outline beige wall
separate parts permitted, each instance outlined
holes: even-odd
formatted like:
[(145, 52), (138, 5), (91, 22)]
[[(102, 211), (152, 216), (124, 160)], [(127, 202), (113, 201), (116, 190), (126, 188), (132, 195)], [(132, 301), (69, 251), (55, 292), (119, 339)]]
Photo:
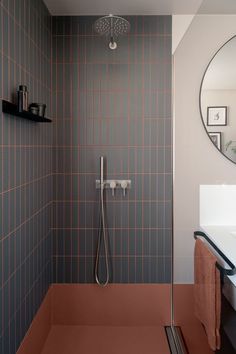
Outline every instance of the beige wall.
[(229, 161), (216, 150), (206, 134), (201, 121), (199, 109), (199, 90), (202, 77), (208, 63), (215, 52), (221, 45), (236, 33), (236, 15), (223, 15), (197, 15), (192, 23), (178, 47), (174, 55), (174, 118), (175, 122), (174, 131), (174, 168), (175, 172), (174, 193), (174, 241), (175, 263), (175, 281), (181, 283), (191, 283), (193, 279), (193, 252), (194, 246), (193, 231), (199, 229), (199, 184), (236, 184), (236, 165)]
[(190, 14), (192, 15), (172, 15), (172, 52), (173, 54), (176, 50), (184, 35), (191, 23), (194, 17), (194, 14)]

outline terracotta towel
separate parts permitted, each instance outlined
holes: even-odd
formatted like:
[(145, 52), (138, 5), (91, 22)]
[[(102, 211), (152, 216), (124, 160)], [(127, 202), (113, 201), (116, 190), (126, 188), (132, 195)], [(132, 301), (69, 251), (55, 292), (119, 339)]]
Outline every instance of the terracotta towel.
[(219, 331), (220, 327), (221, 305), (220, 271), (216, 267), (215, 265), (217, 258), (201, 240), (197, 238), (195, 246), (194, 262), (195, 274), (194, 294), (195, 310), (195, 314), (204, 326), (208, 337), (208, 342), (212, 350), (220, 349), (220, 335)]

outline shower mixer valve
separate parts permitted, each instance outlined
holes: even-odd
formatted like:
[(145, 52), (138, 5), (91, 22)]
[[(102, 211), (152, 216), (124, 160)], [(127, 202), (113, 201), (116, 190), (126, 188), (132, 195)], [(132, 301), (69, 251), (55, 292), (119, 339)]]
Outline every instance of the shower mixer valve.
[(112, 190), (112, 195), (114, 198), (115, 194), (116, 182), (115, 181), (111, 181), (110, 183), (110, 187)]
[[(115, 195), (115, 190), (118, 189), (122, 189), (123, 191), (123, 195), (125, 198), (127, 189), (131, 189), (131, 180), (103, 180), (103, 188), (106, 189), (111, 189), (113, 198)], [(100, 189), (101, 187), (101, 182), (100, 180), (96, 180), (96, 189)]]
[(124, 181), (121, 181), (121, 187), (123, 190), (123, 195), (125, 198), (126, 192), (126, 190), (128, 185), (126, 180), (122, 180)]

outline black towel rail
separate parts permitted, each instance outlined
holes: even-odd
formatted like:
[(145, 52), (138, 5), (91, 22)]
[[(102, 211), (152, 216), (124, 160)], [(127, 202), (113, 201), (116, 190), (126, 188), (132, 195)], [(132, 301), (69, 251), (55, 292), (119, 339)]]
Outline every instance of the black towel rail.
[(227, 269), (225, 268), (217, 262), (216, 261), (216, 266), (220, 271), (222, 275), (227, 275), (231, 276), (236, 274), (236, 268), (234, 265), (223, 253), (214, 243), (204, 232), (200, 231), (195, 231), (194, 234), (194, 238), (196, 239), (199, 237), (201, 237), (205, 239), (213, 248), (228, 265), (231, 268)]

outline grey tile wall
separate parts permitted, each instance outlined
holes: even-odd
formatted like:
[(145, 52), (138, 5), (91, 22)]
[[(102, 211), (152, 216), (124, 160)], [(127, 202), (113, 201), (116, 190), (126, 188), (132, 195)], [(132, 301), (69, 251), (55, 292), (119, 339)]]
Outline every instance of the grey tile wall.
[(99, 197), (95, 187), (95, 179), (99, 177), (99, 156), (104, 155), (107, 161), (107, 178), (132, 179), (132, 189), (124, 199), (119, 192), (114, 199), (107, 192), (106, 199), (107, 221), (109, 236), (110, 265), (113, 282), (136, 283), (163, 283), (170, 282), (171, 263), (171, 233), (172, 229), (171, 212), (172, 169), (171, 162), (172, 145), (171, 126), (171, 16), (159, 16), (137, 17), (133, 16), (128, 18), (131, 23), (131, 34), (118, 40), (118, 49), (114, 51), (108, 49), (106, 39), (95, 34), (93, 30), (94, 17), (53, 17), (53, 110), (56, 121), (54, 140), (54, 213), (53, 236), (53, 282), (94, 282), (94, 261), (96, 249), (99, 220)]
[[(51, 249), (52, 193), (52, 141), (53, 125), (38, 124), (4, 114), (0, 111), (0, 247), (0, 353), (7, 354), (15, 354), (46, 292), (51, 281)], [(43, 102), (47, 103), (47, 115), (51, 117), (51, 18), (46, 8), (41, 0), (1, 0), (0, 5), (0, 98), (11, 101), (15, 101), (18, 84), (26, 84), (29, 90), (30, 101)]]
[(95, 188), (95, 179), (99, 177), (99, 156), (104, 155), (107, 161), (107, 178), (132, 179), (132, 188), (125, 199), (119, 192), (114, 199), (107, 193), (106, 200), (111, 276), (111, 281), (119, 283), (169, 282), (171, 267), (171, 239), (172, 177), (171, 154), (172, 148), (171, 123), (171, 17), (162, 16), (130, 17), (131, 35), (120, 39), (118, 49), (113, 52), (108, 49), (106, 41), (93, 33), (94, 17), (61, 17), (53, 19), (53, 38), (51, 34), (51, 17), (41, 0), (1, 0), (0, 5), (0, 98), (14, 102), (16, 89), (19, 84), (27, 84), (30, 94), (30, 101), (39, 101), (47, 103), (47, 115), (57, 119), (50, 125), (37, 124), (0, 113), (1, 117), (0, 152), (0, 201), (1, 205), (0, 220), (0, 302), (1, 310), (0, 333), (0, 350), (5, 354), (15, 353), (31, 322), (51, 282), (94, 282), (94, 263), (97, 240), (99, 207), (98, 192)]

